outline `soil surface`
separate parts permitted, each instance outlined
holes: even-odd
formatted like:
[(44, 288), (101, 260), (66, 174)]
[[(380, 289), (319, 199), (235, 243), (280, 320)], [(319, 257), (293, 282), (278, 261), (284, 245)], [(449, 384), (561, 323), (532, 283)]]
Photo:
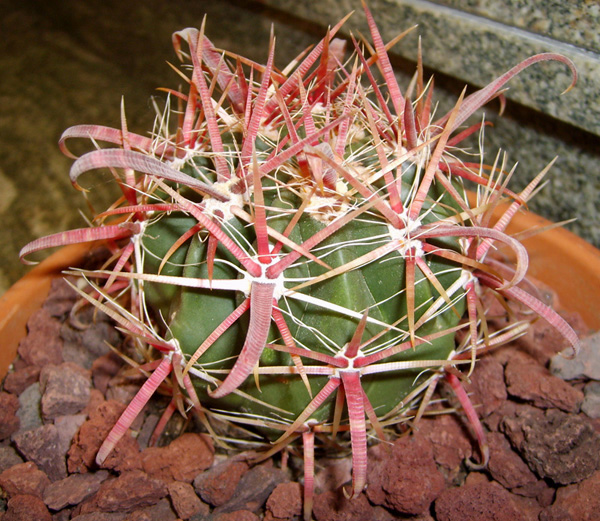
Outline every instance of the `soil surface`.
[[(192, 420), (174, 414), (156, 445), (151, 435), (169, 399), (161, 396), (151, 401), (101, 469), (94, 462), (96, 451), (128, 402), (144, 380), (108, 347), (122, 344), (122, 336), (103, 315), (84, 308), (72, 318), (69, 314), (76, 297), (63, 280), (57, 280), (45, 305), (30, 318), (27, 335), (0, 393), (0, 520), (156, 521), (183, 520), (221, 521), (290, 520), (302, 518), (301, 459), (292, 451), (253, 466), (243, 452), (227, 454)], [(415, 430), (369, 448), (369, 487), (356, 500), (346, 501), (342, 488), (351, 479), (349, 457), (317, 456), (314, 518), (318, 521), (412, 519), (416, 521), (598, 521), (600, 509), (600, 419), (590, 388), (599, 386), (588, 375), (594, 372), (589, 352), (599, 352), (600, 334), (589, 336), (578, 315), (563, 315), (581, 335), (587, 356), (583, 371), (569, 369), (568, 382), (554, 375), (549, 368), (565, 377), (565, 364), (554, 357), (564, 346), (558, 335), (540, 319), (520, 341), (482, 356), (466, 386), (487, 433), (490, 456), (487, 468), (476, 467), (480, 457), (477, 443), (462, 413), (425, 415)], [(440, 409), (455, 405), (451, 392), (441, 385), (436, 400)]]

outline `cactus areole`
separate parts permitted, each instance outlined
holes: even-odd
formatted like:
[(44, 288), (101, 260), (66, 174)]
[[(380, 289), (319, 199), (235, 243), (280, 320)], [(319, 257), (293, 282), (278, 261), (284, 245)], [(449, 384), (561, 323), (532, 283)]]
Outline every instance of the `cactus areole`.
[[(110, 315), (129, 336), (140, 357), (133, 362), (150, 375), (104, 442), (96, 459), (100, 465), (158, 387), (173, 392), (172, 408), (193, 410), (219, 442), (232, 443), (216, 433), (215, 422), (229, 421), (261, 435), (271, 453), (302, 437), (305, 450), (305, 517), (310, 517), (315, 439), (348, 440), (353, 460), (352, 496), (359, 495), (366, 483), (368, 433), (384, 439), (404, 420), (419, 420), (438, 380), (445, 377), (455, 391), (480, 443), (483, 463), (487, 454), (484, 432), (458, 378), (462, 364), (473, 365), (478, 350), (491, 348), (521, 335), (528, 325), (517, 321), (496, 332), (486, 324), (487, 303), (491, 300), (528, 307), (553, 324), (576, 350), (578, 338), (562, 318), (518, 285), (527, 271), (527, 253), (518, 241), (504, 232), (508, 222), (533, 193), (548, 166), (518, 195), (507, 189), (507, 173), (502, 160), (486, 167), (483, 157), (461, 161), (460, 142), (483, 127), (481, 122), (463, 126), (469, 116), (495, 96), (512, 77), (536, 62), (557, 60), (571, 69), (574, 85), (577, 73), (569, 59), (555, 54), (540, 54), (523, 61), (479, 91), (459, 99), (451, 112), (435, 118), (431, 82), (425, 83), (420, 58), (414, 80), (403, 92), (394, 76), (385, 44), (366, 5), (372, 45), (335, 38), (344, 21), (330, 29), (324, 39), (281, 71), (274, 66), (275, 38), (271, 39), (265, 65), (216, 49), (201, 29), (185, 29), (172, 36), (187, 82), (186, 91), (170, 91), (151, 138), (128, 131), (123, 109), (121, 128), (81, 125), (65, 130), (59, 146), (69, 156), (68, 139), (89, 137), (97, 144), (109, 143), (76, 159), (69, 174), (76, 187), (83, 172), (110, 168), (123, 193), (119, 201), (95, 217), (93, 226), (38, 239), (22, 249), (21, 258), (49, 246), (104, 239), (113, 256), (103, 269), (76, 272), (90, 283), (80, 295)], [(517, 262), (507, 267), (488, 255), (499, 246), (511, 251)], [(477, 202), (471, 205), (464, 189), (465, 179), (477, 190)], [(502, 201), (510, 202), (499, 220), (491, 214)]]

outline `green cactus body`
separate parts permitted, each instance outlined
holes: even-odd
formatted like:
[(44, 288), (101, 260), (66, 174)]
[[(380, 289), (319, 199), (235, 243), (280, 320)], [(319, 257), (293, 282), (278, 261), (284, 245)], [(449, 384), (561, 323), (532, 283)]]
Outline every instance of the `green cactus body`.
[[(333, 310), (287, 297), (278, 299), (278, 303), (297, 346), (334, 356), (340, 355), (354, 334), (362, 314), (368, 309), (369, 320), (363, 339), (381, 335), (367, 350), (371, 352), (407, 341), (408, 333), (404, 254), (396, 250), (357, 268), (298, 290), (304, 294), (336, 306)], [(239, 292), (189, 288), (155, 284), (146, 288), (146, 300), (161, 310), (168, 330), (189, 357), (240, 303), (243, 297)], [(299, 375), (260, 375), (257, 382), (250, 376), (238, 390), (257, 399), (253, 401), (234, 393), (215, 400), (207, 396), (205, 382), (197, 381), (203, 403), (217, 408), (255, 415), (275, 421), (281, 417), (291, 421), (304, 410), (312, 398)], [(390, 225), (373, 211), (350, 221), (320, 244), (313, 253), (333, 269), (347, 264), (392, 240)], [(363, 388), (378, 415), (385, 415), (398, 405), (422, 379), (419, 375), (422, 369), (403, 370), (363, 377)], [(145, 271), (154, 273), (174, 242), (196, 223), (193, 218), (174, 213), (147, 227), (144, 245), (147, 250)], [(162, 274), (201, 279), (208, 279), (208, 232), (201, 231), (179, 248), (162, 270)], [(199, 370), (231, 369), (245, 341), (247, 322), (247, 317), (235, 323), (197, 361)], [(282, 233), (302, 201), (297, 190), (289, 189), (289, 178), (281, 178), (274, 185), (279, 189), (266, 190), (267, 221), (272, 228)], [(300, 245), (325, 227), (324, 219), (331, 220), (337, 216), (335, 195), (317, 200), (324, 206), (317, 218), (306, 210), (288, 238)], [(454, 333), (449, 334), (390, 357), (385, 362), (405, 360), (446, 360), (455, 347)], [(455, 293), (454, 309), (447, 309), (425, 323), (416, 333), (417, 337), (453, 329), (464, 312), (463, 288)], [(290, 288), (326, 273), (329, 269), (306, 257), (284, 270), (285, 287)], [(242, 277), (243, 269), (232, 254), (219, 244), (214, 262), (213, 279), (233, 279)], [(427, 279), (418, 270), (415, 282), (415, 320), (440, 296)], [(256, 241), (253, 227), (233, 217), (221, 224), (228, 235), (250, 252)], [(451, 287), (461, 277), (461, 269), (442, 259), (428, 258), (427, 263), (445, 289)], [(437, 200), (430, 199), (424, 209), (425, 221), (434, 222), (456, 213), (455, 206), (443, 206), (434, 186), (431, 193)], [(295, 366), (290, 354), (265, 348), (260, 359), (260, 366)], [(334, 400), (329, 400), (310, 417), (319, 422), (331, 422)], [(312, 397), (326, 384), (327, 376), (310, 376)], [(279, 332), (272, 325), (268, 342), (282, 343)], [(338, 206), (352, 207), (355, 201), (341, 198)], [(301, 193), (310, 193), (311, 185), (307, 180)], [(447, 241), (457, 250), (458, 241)]]

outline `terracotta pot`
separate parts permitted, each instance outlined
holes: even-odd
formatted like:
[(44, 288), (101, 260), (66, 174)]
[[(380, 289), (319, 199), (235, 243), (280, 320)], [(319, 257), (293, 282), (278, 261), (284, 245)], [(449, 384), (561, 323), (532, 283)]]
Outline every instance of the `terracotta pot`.
[[(530, 257), (530, 267), (529, 274), (556, 290), (563, 308), (579, 313), (590, 328), (600, 330), (600, 251), (567, 230), (560, 228), (556, 228), (524, 240), (523, 244), (527, 247)], [(1, 341), (0, 358), (0, 379), (3, 378), (15, 357), (20, 339), (26, 334), (26, 323), (31, 314), (41, 306), (48, 294), (52, 279), (60, 275), (61, 270), (78, 265), (89, 252), (93, 246), (89, 244), (67, 246), (47, 258), (13, 286), (0, 299), (0, 337)], [(550, 225), (549, 221), (529, 212), (522, 212), (514, 218), (507, 232), (512, 233)]]
[(16, 355), (19, 342), (26, 334), (26, 324), (30, 316), (41, 307), (50, 290), (52, 279), (60, 276), (62, 271), (69, 267), (79, 265), (95, 245), (87, 243), (67, 246), (57, 251), (35, 267), (26, 275), (14, 284), (0, 299), (0, 380), (4, 377)]

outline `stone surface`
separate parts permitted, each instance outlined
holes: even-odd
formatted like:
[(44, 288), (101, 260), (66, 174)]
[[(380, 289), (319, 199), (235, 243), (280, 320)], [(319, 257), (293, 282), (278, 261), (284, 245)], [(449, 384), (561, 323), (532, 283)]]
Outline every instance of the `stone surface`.
[(242, 461), (225, 461), (196, 476), (193, 483), (196, 491), (204, 501), (214, 506), (220, 506), (228, 502), (233, 495), (241, 478), (249, 469), (248, 463)]
[(351, 480), (351, 472), (352, 464), (351, 457), (343, 458), (322, 458), (317, 466), (315, 478), (315, 492), (335, 491), (345, 483)]
[(77, 521), (124, 521), (128, 515), (124, 513), (115, 513), (97, 512), (85, 513), (87, 514), (78, 515), (71, 519), (77, 519)]
[(538, 505), (542, 508), (551, 505), (554, 500), (555, 494), (555, 489), (550, 486), (546, 481), (541, 479), (533, 483), (529, 483), (523, 486), (512, 489), (511, 492), (516, 495), (528, 498), (535, 498)]
[(84, 329), (75, 329), (65, 322), (61, 329), (61, 337), (64, 341), (63, 350), (63, 358), (68, 361), (74, 362), (87, 369), (91, 369), (94, 362), (98, 357), (107, 355), (111, 352), (108, 344), (118, 347), (121, 343), (122, 339), (120, 334), (110, 324), (103, 313), (98, 316), (92, 318), (90, 323), (86, 323)]
[(216, 513), (227, 513), (234, 512), (238, 510), (248, 510), (255, 512), (264, 505), (267, 499), (276, 486), (288, 480), (287, 477), (282, 470), (274, 468), (268, 463), (253, 468), (244, 474), (238, 485), (232, 498), (226, 503), (218, 507), (213, 511)]
[(85, 504), (81, 512), (97, 510), (109, 512), (129, 512), (139, 508), (156, 504), (168, 493), (166, 485), (161, 481), (151, 478), (142, 471), (123, 472), (118, 478), (105, 481), (90, 503)]
[(123, 363), (121, 358), (113, 352), (111, 352), (96, 358), (93, 362), (91, 368), (94, 387), (105, 394), (110, 380), (112, 378), (117, 374)]
[[(386, 444), (377, 445), (369, 450), (368, 487), (366, 492), (367, 496), (372, 503), (394, 509), (402, 513), (415, 515), (424, 513), (438, 496), (444, 488), (444, 478), (435, 465), (432, 446), (423, 436), (406, 436), (395, 441), (391, 447)], [(418, 482), (419, 487), (413, 486)]]
[(418, 430), (431, 444), (434, 459), (450, 482), (456, 478), (461, 470), (464, 463), (472, 454), (473, 442), (460, 418), (455, 415), (440, 415), (442, 416), (429, 418), (422, 418), (418, 426)]
[(572, 0), (567, 4), (560, 2), (521, 2), (517, 0), (438, 0), (440, 3), (497, 21), (504, 24), (512, 26), (565, 42), (600, 53), (600, 36), (596, 30), (600, 15), (597, 5), (583, 0)]
[(142, 456), (137, 439), (132, 436), (127, 435), (122, 437), (102, 464), (102, 468), (114, 470), (119, 473), (126, 471), (137, 470), (142, 470)]
[(120, 403), (113, 401), (107, 401), (99, 404), (97, 408), (90, 413), (90, 418), (80, 428), (73, 441), (73, 443), (69, 450), (67, 462), (69, 472), (85, 472), (94, 465), (96, 454), (106, 436), (117, 420), (125, 407)]
[(124, 521), (177, 521), (178, 519), (177, 514), (174, 512), (168, 499), (164, 498), (155, 504), (145, 507), (137, 509), (127, 515), (124, 519)]
[(166, 447), (150, 447), (142, 451), (142, 465), (145, 472), (154, 477), (168, 481), (174, 480), (191, 483), (200, 472), (210, 467), (214, 458), (214, 447), (211, 440), (207, 436), (196, 433), (185, 433), (174, 440)]
[(41, 415), (41, 395), (39, 383), (35, 382), (23, 391), (19, 396), (19, 409), (17, 413), (20, 421), (19, 432), (22, 432), (40, 427), (43, 423)]
[(52, 424), (47, 424), (32, 430), (15, 435), (13, 439), (20, 453), (29, 460), (37, 464), (48, 476), (53, 481), (66, 477), (67, 471), (64, 453), (61, 453), (61, 449), (59, 435), (57, 428)]
[(52, 516), (41, 499), (35, 496), (27, 495), (18, 495), (11, 498), (8, 502), (6, 512), (2, 518), (2, 521), (52, 521)]
[(211, 516), (210, 521), (259, 521), (259, 517), (254, 513), (248, 510), (233, 511), (235, 512), (217, 514), (213, 516)]
[(40, 368), (36, 366), (26, 366), (8, 374), (3, 383), (4, 390), (13, 394), (20, 395), (26, 388), (38, 381), (40, 370)]
[(54, 424), (58, 432), (59, 444), (59, 452), (66, 456), (71, 445), (73, 438), (81, 426), (86, 420), (86, 415), (82, 414), (77, 414), (73, 415), (66, 415), (55, 418)]
[(42, 395), (41, 404), (43, 416), (47, 419), (53, 419), (59, 416), (74, 414), (78, 413), (85, 408), (90, 398), (91, 376), (79, 366), (71, 362), (66, 362), (56, 366), (48, 366), (43, 368), (40, 374), (40, 383), (42, 387)]
[(572, 387), (558, 377), (554, 376), (546, 369), (538, 364), (535, 360), (523, 355), (513, 357), (507, 364), (505, 370), (505, 377), (508, 391), (511, 395), (531, 403), (537, 407), (546, 408), (555, 407), (567, 412), (578, 412), (584, 397), (581, 391)]
[(6, 392), (0, 392), (0, 441), (9, 437), (19, 429), (20, 423), (19, 417), (16, 415), (19, 405), (19, 401), (17, 396)]
[(290, 482), (277, 485), (269, 497), (266, 504), (267, 513), (275, 520), (280, 519), (290, 519), (295, 516), (299, 516), (302, 512), (302, 486), (298, 483)]
[(560, 488), (557, 492), (556, 499), (553, 504), (542, 512), (540, 516), (540, 521), (594, 521), (598, 519), (600, 508), (600, 472), (596, 472), (591, 477), (576, 484)]
[(492, 482), (483, 482), (456, 488), (451, 488), (444, 491), (435, 502), (435, 511), (438, 521), (528, 521), (509, 492), (496, 483)]
[(14, 447), (10, 446), (2, 446), (0, 449), (0, 473), (8, 469), (13, 466), (24, 462), (23, 460), (16, 451)]
[(382, 506), (373, 506), (364, 494), (360, 494), (356, 499), (349, 500), (345, 497), (342, 487), (336, 491), (329, 491), (316, 495), (314, 499), (313, 513), (314, 517), (317, 521), (362, 521), (366, 520), (375, 521), (392, 521), (396, 518)]
[(187, 519), (197, 514), (202, 513), (206, 515), (209, 511), (209, 507), (199, 499), (190, 483), (175, 481), (168, 484), (168, 491), (173, 507), (180, 518)]
[(56, 365), (62, 363), (62, 342), (58, 334), (61, 326), (60, 322), (50, 315), (50, 314), (45, 308), (41, 308), (31, 316), (27, 323), (28, 334), (19, 344), (18, 351), (19, 355), (27, 364), (36, 366), (40, 368), (50, 365)]
[(503, 429), (513, 445), (520, 453), (537, 475), (563, 485), (578, 482), (592, 475), (600, 465), (600, 452), (598, 451), (599, 435), (595, 430), (593, 424), (582, 416), (569, 415), (556, 409), (550, 409), (545, 412), (532, 407), (522, 407), (515, 417), (506, 418), (503, 423)]
[(95, 473), (73, 474), (61, 480), (49, 484), (44, 490), (43, 499), (48, 508), (55, 511), (60, 510), (69, 505), (77, 505), (98, 491), (102, 482), (108, 477), (108, 472), (104, 471), (100, 471)]
[(42, 498), (45, 490), (50, 483), (48, 476), (43, 471), (39, 470), (35, 464), (31, 462), (27, 462), (18, 464), (4, 471), (0, 475), (0, 487), (4, 493), (10, 497), (18, 495), (30, 495)]
[(64, 318), (71, 310), (78, 296), (75, 290), (68, 284), (67, 279), (74, 283), (74, 277), (57, 277), (52, 280), (50, 290), (43, 306), (53, 318)]
[(490, 457), (488, 467), (489, 472), (492, 477), (506, 488), (511, 489), (528, 485), (538, 481), (536, 476), (522, 459), (512, 448), (509, 442), (502, 433), (492, 432), (487, 435), (490, 453)]
[(504, 376), (504, 368), (494, 357), (484, 356), (477, 364), (473, 373), (470, 378), (471, 382), (465, 386), (465, 390), (470, 394), (471, 401), (477, 408), (477, 413), (481, 419), (488, 416), (504, 403), (507, 398), (507, 391)]

